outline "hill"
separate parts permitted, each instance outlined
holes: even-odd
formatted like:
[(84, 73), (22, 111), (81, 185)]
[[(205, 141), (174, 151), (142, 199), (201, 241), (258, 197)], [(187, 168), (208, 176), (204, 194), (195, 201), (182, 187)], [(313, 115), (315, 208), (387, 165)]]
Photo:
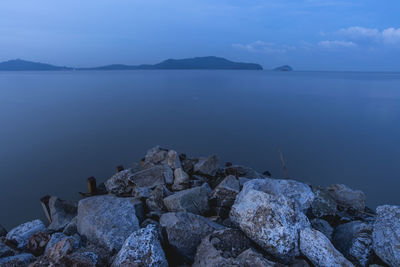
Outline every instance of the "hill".
[(11, 60), (4, 62), (0, 62), (0, 71), (49, 71), (68, 70), (72, 70), (72, 68), (65, 67), (61, 67), (48, 64), (34, 62), (17, 59), (13, 60)]

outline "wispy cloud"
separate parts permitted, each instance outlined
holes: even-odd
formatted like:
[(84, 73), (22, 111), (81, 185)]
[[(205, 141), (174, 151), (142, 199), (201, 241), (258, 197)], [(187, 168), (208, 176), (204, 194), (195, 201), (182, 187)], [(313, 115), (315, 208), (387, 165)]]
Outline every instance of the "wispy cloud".
[(400, 45), (400, 28), (396, 29), (397, 28), (388, 28), (381, 31), (375, 28), (366, 28), (358, 26), (354, 26), (348, 28), (339, 30), (336, 34), (346, 39), (360, 44), (371, 45), (379, 44), (394, 45)]
[(291, 50), (297, 49), (293, 46), (276, 44), (275, 43), (260, 41), (256, 41), (248, 44), (232, 44), (233, 47), (251, 52), (255, 52), (270, 53), (285, 53)]
[(322, 41), (318, 43), (318, 46), (325, 48), (330, 48), (328, 49), (337, 48), (352, 48), (357, 47), (357, 44), (353, 42), (349, 41), (334, 40), (332, 41)]

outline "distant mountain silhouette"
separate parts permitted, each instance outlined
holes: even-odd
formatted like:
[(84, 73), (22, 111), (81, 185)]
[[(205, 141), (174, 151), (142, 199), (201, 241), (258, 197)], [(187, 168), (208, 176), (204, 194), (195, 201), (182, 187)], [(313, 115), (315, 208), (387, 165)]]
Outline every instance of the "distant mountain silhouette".
[(293, 71), (292, 67), (288, 65), (284, 65), (279, 67), (278, 67), (273, 70), (277, 71)]
[(0, 71), (49, 71), (68, 70), (72, 70), (72, 68), (55, 66), (48, 64), (33, 62), (17, 59), (15, 60), (10, 60), (5, 62), (1, 62), (0, 65)]
[(235, 62), (219, 57), (210, 56), (206, 57), (200, 57), (184, 59), (169, 59), (154, 65), (150, 65), (146, 64), (134, 66), (129, 65), (117, 64), (87, 68), (76, 68), (55, 66), (48, 64), (33, 62), (17, 59), (0, 63), (0, 70), (7, 71), (45, 71), (68, 70), (145, 70), (168, 69), (211, 69), (218, 70), (216, 69), (237, 70), (261, 70), (263, 69), (261, 65), (253, 63), (247, 63)]
[(223, 69), (258, 70), (262, 70), (262, 66), (258, 64), (252, 63), (245, 63), (235, 62), (219, 57), (209, 56), (207, 57), (199, 57), (183, 59), (169, 59), (154, 65), (146, 65), (148, 64), (134, 66), (117, 64), (98, 67), (80, 69), (83, 70), (119, 70), (152, 69)]

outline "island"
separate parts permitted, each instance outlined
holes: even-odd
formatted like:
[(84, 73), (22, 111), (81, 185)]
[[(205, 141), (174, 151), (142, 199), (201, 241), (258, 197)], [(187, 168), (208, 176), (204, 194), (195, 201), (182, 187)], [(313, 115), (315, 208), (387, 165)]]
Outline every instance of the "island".
[(293, 68), (291, 66), (287, 65), (283, 65), (283, 66), (278, 67), (273, 70), (275, 71), (293, 71)]
[(67, 70), (71, 70), (74, 68), (56, 66), (48, 64), (35, 62), (27, 61), (19, 59), (14, 59), (16, 60), (10, 60), (5, 62), (1, 62), (0, 65), (0, 71), (54, 71)]

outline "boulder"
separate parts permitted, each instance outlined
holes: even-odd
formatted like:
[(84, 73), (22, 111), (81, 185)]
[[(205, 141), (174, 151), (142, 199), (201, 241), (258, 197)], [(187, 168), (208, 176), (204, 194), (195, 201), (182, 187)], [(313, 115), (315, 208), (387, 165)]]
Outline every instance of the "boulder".
[(214, 206), (221, 207), (226, 207), (230, 208), (233, 204), (236, 198), (236, 197), (240, 190), (240, 187), (238, 179), (234, 176), (233, 175), (229, 175), (214, 189), (210, 195), (210, 202), (212, 202)]
[(171, 169), (176, 169), (181, 167), (181, 163), (177, 152), (173, 150), (163, 149), (158, 146), (155, 147), (147, 151), (146, 156), (145, 155), (143, 166), (144, 164), (145, 168), (150, 168), (156, 165), (168, 165)]
[(227, 175), (232, 175), (236, 177), (244, 177), (250, 179), (255, 179), (264, 178), (264, 175), (261, 174), (251, 168), (239, 165), (233, 165), (228, 167), (227, 168), (226, 166), (225, 171)]
[[(294, 257), (299, 255), (298, 243), (300, 230), (310, 226), (308, 219), (297, 207), (295, 203), (282, 195), (274, 195), (251, 189), (243, 189), (237, 197), (235, 203), (232, 207), (230, 215), (230, 219), (252, 240), (260, 246), (263, 250), (284, 262), (290, 262)], [(250, 183), (257, 180), (253, 180), (245, 184), (245, 188)]]
[(140, 199), (145, 199), (149, 197), (152, 191), (152, 189), (148, 187), (141, 187), (133, 186), (132, 193), (132, 197)]
[(130, 185), (129, 182), (128, 177), (132, 175), (132, 173), (133, 173), (131, 169), (126, 169), (115, 174), (104, 183), (107, 191), (112, 194), (119, 195), (126, 195), (131, 193), (133, 188), (131, 183)]
[(217, 155), (212, 155), (212, 156), (205, 158), (199, 158), (198, 162), (194, 165), (194, 172), (202, 175), (211, 176), (215, 176), (219, 167), (219, 160)]
[(3, 242), (0, 239), (0, 258), (11, 256), (13, 256), (15, 253), (15, 251), (9, 247)]
[(173, 194), (163, 185), (158, 185), (160, 186), (155, 187), (146, 200), (146, 204), (148, 209), (152, 211), (159, 211), (166, 210), (163, 199)]
[(329, 240), (332, 240), (333, 229), (331, 225), (326, 221), (322, 219), (321, 219), (316, 218), (311, 220), (311, 224), (312, 228), (313, 228), (324, 234)]
[[(195, 267), (222, 266), (253, 266), (251, 267), (260, 266), (275, 266), (276, 263), (270, 262), (261, 255), (253, 250), (251, 241), (239, 230), (229, 229), (223, 229), (225, 230), (220, 230), (204, 237), (200, 245), (198, 246), (194, 262), (192, 266)], [(256, 263), (260, 261), (260, 265)]]
[(0, 258), (0, 266), (9, 267), (26, 266), (31, 262), (33, 261), (35, 257), (32, 254), (28, 253), (21, 253), (23, 254), (18, 254), (13, 256), (3, 257), (5, 258)]
[(392, 266), (400, 266), (400, 206), (385, 205), (377, 207), (376, 212), (376, 220), (373, 227), (373, 232), (372, 236), (373, 240), (373, 249), (378, 257), (386, 263)]
[(190, 184), (190, 182), (189, 175), (180, 168), (176, 168), (174, 172), (174, 182), (172, 186), (172, 190), (176, 191), (183, 190), (189, 188)]
[(209, 211), (209, 207), (208, 196), (211, 190), (207, 183), (202, 186), (184, 190), (178, 192), (163, 199), (164, 203), (168, 210), (172, 212), (179, 211), (184, 211), (202, 215)]
[(165, 230), (169, 245), (171, 249), (172, 258), (185, 263), (190, 263), (193, 261), (196, 251), (197, 246), (198, 246), (203, 238), (216, 230), (224, 229), (224, 227), (209, 220), (201, 216), (185, 212), (170, 212), (162, 215), (160, 219), (160, 224)]
[(73, 252), (75, 248), (74, 246), (74, 242), (71, 237), (67, 237), (69, 238), (64, 238), (59, 241), (53, 246), (46, 251), (46, 257), (51, 261), (57, 263), (64, 257)]
[(372, 254), (372, 233), (373, 227), (366, 223), (359, 221), (353, 221), (348, 223), (340, 225), (336, 227), (333, 236), (333, 245), (348, 259), (358, 266), (367, 266), (370, 258)]
[(50, 239), (50, 235), (48, 233), (44, 232), (38, 232), (31, 236), (31, 237), (29, 240), (27, 247), (27, 251), (31, 253), (36, 256), (38, 256), (42, 255), (45, 250), (46, 246)]
[(50, 250), (54, 249), (55, 245), (59, 242), (63, 240), (70, 240), (73, 245), (73, 248), (76, 249), (80, 247), (82, 242), (80, 241), (82, 241), (79, 235), (77, 234), (71, 235), (73, 236), (68, 236), (62, 233), (58, 232), (53, 234), (52, 234), (45, 248), (44, 254), (47, 254), (49, 250)]
[(341, 184), (335, 184), (328, 187), (327, 188), (328, 191), (331, 196), (335, 199), (338, 204), (343, 206), (346, 208), (353, 208), (356, 210), (360, 211), (364, 211), (365, 209), (365, 195), (362, 191), (358, 190), (353, 190), (345, 185)]
[(40, 220), (34, 220), (20, 225), (10, 230), (6, 236), (7, 242), (12, 244), (17, 248), (20, 250), (24, 250), (26, 247), (30, 238), (36, 233), (40, 231), (44, 231), (46, 228), (42, 221)]
[(333, 267), (340, 266), (344, 267), (355, 266), (349, 261), (338, 251), (334, 247), (326, 236), (320, 232), (314, 229), (310, 228), (305, 228), (300, 231), (300, 247), (301, 253), (307, 257), (315, 266), (324, 267)]
[(158, 185), (172, 184), (173, 180), (173, 173), (170, 167), (165, 165), (160, 165), (134, 173), (128, 177), (129, 183), (139, 187), (144, 187), (153, 188)]
[(7, 234), (7, 232), (5, 228), (1, 225), (0, 226), (0, 237), (8, 235)]
[(63, 231), (63, 234), (70, 236), (76, 234), (77, 232), (77, 217), (74, 217), (65, 227)]
[(62, 200), (57, 197), (52, 196), (49, 200), (49, 207), (51, 220), (51, 224), (48, 227), (48, 229), (56, 231), (60, 231), (61, 230), (76, 216), (77, 212), (77, 202), (73, 201), (70, 201)]
[(298, 182), (293, 180), (283, 179), (279, 179), (266, 178), (262, 179), (255, 179), (251, 180), (244, 184), (242, 191), (255, 190), (278, 196), (278, 195), (282, 195), (291, 200), (297, 205), (300, 210), (305, 210), (309, 208), (314, 199), (314, 195), (309, 186), (303, 183)]
[(135, 207), (137, 199), (131, 198), (118, 198), (118, 197), (103, 195), (105, 196), (95, 196), (80, 200), (78, 204), (77, 227), (79, 234), (83, 235), (90, 241), (104, 247), (110, 251), (118, 251), (127, 237), (134, 231), (139, 230), (139, 222), (136, 213)]
[(165, 164), (169, 166), (174, 170), (181, 168), (181, 164), (178, 153), (174, 150), (169, 150), (166, 156), (165, 163)]
[(155, 226), (150, 224), (145, 228), (143, 228), (132, 233), (125, 241), (121, 249), (116, 256), (111, 266), (114, 267), (127, 266), (131, 266), (134, 262), (138, 266), (161, 267), (169, 267), (162, 247), (158, 238), (159, 234)]
[(310, 209), (311, 212), (313, 217), (322, 218), (324, 218), (328, 216), (332, 217), (336, 215), (337, 209), (337, 204), (335, 200), (328, 192), (328, 191), (322, 188), (313, 188), (312, 190), (315, 196)]

